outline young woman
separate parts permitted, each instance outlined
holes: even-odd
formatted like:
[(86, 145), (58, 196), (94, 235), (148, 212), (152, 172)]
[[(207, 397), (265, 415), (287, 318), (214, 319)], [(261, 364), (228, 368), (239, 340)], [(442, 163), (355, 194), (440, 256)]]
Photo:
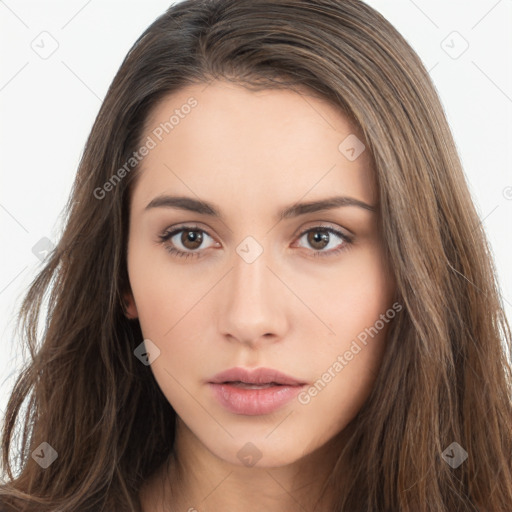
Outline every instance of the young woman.
[[(172, 7), (146, 30), (130, 51), (110, 87), (87, 142), (70, 199), (64, 234), (28, 292), (19, 317), (32, 358), (17, 380), (4, 418), (2, 507), (9, 511), (298, 511), (512, 511), (512, 405), (511, 338), (483, 228), (473, 206), (448, 125), (431, 80), (414, 51), (383, 17), (361, 1), (343, 0), (187, 0)], [(30, 395), (15, 473), (10, 459), (22, 405)], [(43, 339), (36, 337), (46, 295), (49, 299)]]

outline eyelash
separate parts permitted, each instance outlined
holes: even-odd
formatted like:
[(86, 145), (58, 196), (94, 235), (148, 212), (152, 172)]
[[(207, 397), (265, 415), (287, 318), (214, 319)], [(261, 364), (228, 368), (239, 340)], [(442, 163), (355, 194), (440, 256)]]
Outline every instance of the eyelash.
[[(328, 226), (318, 225), (304, 231), (299, 234), (298, 239), (302, 238), (306, 234), (312, 231), (318, 231), (327, 232), (336, 236), (342, 239), (344, 243), (339, 248), (328, 251), (318, 250), (313, 250), (313, 257), (333, 256), (348, 249), (352, 243), (352, 238), (337, 230)], [(190, 257), (201, 257), (199, 252), (190, 252), (179, 250), (172, 246), (166, 245), (166, 242), (171, 239), (175, 235), (184, 231), (197, 231), (206, 234), (212, 238), (206, 231), (197, 226), (189, 225), (185, 225), (171, 231), (167, 231), (158, 236), (160, 243), (164, 244), (166, 250), (174, 256), (187, 258)]]

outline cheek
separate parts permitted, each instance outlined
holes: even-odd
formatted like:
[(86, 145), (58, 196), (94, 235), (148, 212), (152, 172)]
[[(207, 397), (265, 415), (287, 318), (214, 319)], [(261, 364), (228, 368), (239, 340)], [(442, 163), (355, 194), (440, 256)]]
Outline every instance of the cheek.
[(205, 317), (205, 309), (200, 307), (206, 303), (208, 289), (212, 287), (212, 278), (193, 277), (194, 272), (170, 263), (171, 256), (162, 248), (152, 251), (134, 245), (130, 249), (128, 260), (128, 270), (131, 288), (136, 304), (138, 317), (144, 339), (149, 339), (157, 346), (160, 352), (159, 356), (150, 366), (160, 384), (168, 381), (167, 388), (173, 381), (173, 376), (183, 381), (183, 375), (194, 375), (202, 365), (202, 358), (206, 357), (205, 348), (206, 339), (214, 337), (208, 330), (214, 325)]
[(315, 369), (316, 379), (312, 386), (304, 392), (300, 403), (311, 411), (316, 410), (312, 416), (329, 411), (328, 415), (335, 423), (334, 431), (345, 426), (358, 412), (371, 391), (380, 366), (385, 348), (390, 323), (395, 315), (392, 305), (394, 281), (386, 265), (382, 250), (376, 246), (375, 250), (358, 253), (356, 257), (348, 258), (343, 266), (322, 289), (322, 294), (316, 302), (319, 315), (323, 315), (334, 334), (325, 336), (322, 342), (315, 345), (316, 358), (313, 364)]
[[(135, 234), (130, 240), (128, 248), (128, 271), (131, 289), (135, 300), (139, 320), (144, 337), (159, 339), (171, 328), (176, 321), (175, 316), (181, 311), (179, 306), (183, 301), (183, 294), (188, 291), (178, 269), (170, 267), (167, 252), (161, 247), (145, 248), (142, 242), (138, 243), (134, 239), (138, 236)], [(189, 283), (188, 292), (192, 288)]]
[(328, 279), (324, 279), (321, 287), (316, 289), (314, 303), (319, 316), (325, 319), (335, 335), (328, 336), (330, 348), (341, 348), (367, 328), (371, 327), (391, 305), (395, 287), (394, 281), (389, 268), (385, 262), (384, 252), (380, 246), (375, 245), (364, 251), (360, 251), (349, 254), (342, 264), (335, 268)]
[(159, 354), (149, 366), (158, 385), (170, 403), (184, 414), (191, 406), (189, 395), (179, 385), (187, 382), (190, 377), (195, 374), (202, 365), (200, 361), (203, 352), (200, 346), (200, 338), (195, 334), (194, 329), (200, 330), (200, 326), (189, 323), (194, 314), (192, 307), (201, 297), (201, 287), (190, 282), (190, 276), (165, 261), (167, 253), (151, 259), (151, 252), (133, 247), (128, 260), (128, 269), (131, 288), (136, 304), (138, 317), (144, 339), (149, 340), (158, 347)]

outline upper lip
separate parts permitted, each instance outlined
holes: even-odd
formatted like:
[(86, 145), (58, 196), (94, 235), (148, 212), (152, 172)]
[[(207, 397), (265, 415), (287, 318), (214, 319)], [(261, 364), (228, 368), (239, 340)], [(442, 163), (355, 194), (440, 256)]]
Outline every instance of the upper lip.
[(306, 383), (296, 379), (277, 370), (268, 368), (247, 369), (240, 367), (235, 367), (219, 373), (214, 376), (209, 382), (214, 383), (241, 382), (249, 384), (267, 384), (274, 383), (282, 385), (302, 385)]

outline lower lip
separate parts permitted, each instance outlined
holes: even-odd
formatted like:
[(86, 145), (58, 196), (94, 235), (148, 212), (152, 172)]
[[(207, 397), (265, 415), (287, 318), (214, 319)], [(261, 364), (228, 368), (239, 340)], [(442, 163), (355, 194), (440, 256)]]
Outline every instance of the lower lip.
[(293, 386), (289, 385), (275, 386), (259, 389), (250, 389), (237, 387), (231, 384), (227, 383), (218, 384), (214, 383), (208, 383), (215, 397), (226, 409), (235, 414), (252, 416), (268, 414), (274, 412), (292, 400), (303, 389), (304, 385), (299, 385)]

